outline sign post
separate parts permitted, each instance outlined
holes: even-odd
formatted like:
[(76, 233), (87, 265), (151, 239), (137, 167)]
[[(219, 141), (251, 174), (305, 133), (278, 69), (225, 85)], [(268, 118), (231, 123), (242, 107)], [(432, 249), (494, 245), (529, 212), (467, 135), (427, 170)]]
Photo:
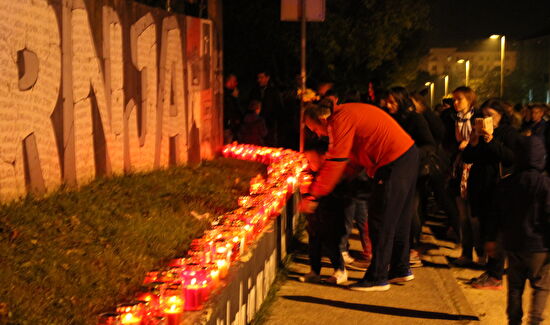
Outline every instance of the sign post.
[(281, 0), (281, 20), (286, 21), (300, 21), (301, 25), (301, 77), (300, 90), (301, 88), (300, 109), (300, 152), (303, 152), (305, 139), (304, 132), (305, 127), (304, 122), (304, 111), (305, 107), (304, 96), (306, 92), (306, 38), (307, 34), (306, 25), (307, 21), (315, 21), (319, 22), (324, 21), (325, 15), (325, 0)]

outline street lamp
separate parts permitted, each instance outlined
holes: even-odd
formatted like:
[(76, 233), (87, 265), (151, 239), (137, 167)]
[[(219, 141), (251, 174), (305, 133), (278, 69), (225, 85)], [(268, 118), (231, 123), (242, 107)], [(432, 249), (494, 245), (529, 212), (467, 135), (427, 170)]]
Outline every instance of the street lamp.
[(460, 59), (456, 62), (460, 64), (465, 63), (465, 86), (469, 86), (469, 82), (470, 66), (470, 60), (468, 59)]
[(434, 102), (434, 91), (435, 83), (433, 82), (427, 82), (426, 81), (425, 86), (429, 87), (430, 91), (430, 106), (433, 110)]
[(500, 90), (500, 95), (501, 99), (503, 97), (504, 87), (504, 70), (505, 50), (505, 36), (503, 35), (499, 35), (495, 34), (490, 36), (490, 40), (491, 39), (495, 40), (500, 38), (501, 42), (500, 43)]

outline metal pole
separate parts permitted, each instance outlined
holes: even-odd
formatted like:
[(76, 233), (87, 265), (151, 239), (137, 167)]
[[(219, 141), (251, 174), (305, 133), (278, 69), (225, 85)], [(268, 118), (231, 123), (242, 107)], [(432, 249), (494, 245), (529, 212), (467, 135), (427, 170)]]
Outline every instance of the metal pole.
[(504, 71), (505, 53), (505, 35), (501, 36), (501, 49), (500, 76), (500, 97), (503, 98), (504, 90)]
[(301, 104), (300, 105), (300, 152), (304, 151), (305, 136), (304, 129), (305, 128), (304, 121), (304, 114), (305, 104), (303, 99), (305, 94), (306, 88), (306, 0), (301, 0), (301, 85), (302, 95), (300, 99)]
[(466, 76), (465, 77), (465, 86), (469, 86), (469, 82), (470, 66), (470, 60), (466, 60), (465, 65)]
[(435, 84), (436, 83), (432, 82), (430, 84), (430, 103), (432, 110), (434, 106), (434, 92)]

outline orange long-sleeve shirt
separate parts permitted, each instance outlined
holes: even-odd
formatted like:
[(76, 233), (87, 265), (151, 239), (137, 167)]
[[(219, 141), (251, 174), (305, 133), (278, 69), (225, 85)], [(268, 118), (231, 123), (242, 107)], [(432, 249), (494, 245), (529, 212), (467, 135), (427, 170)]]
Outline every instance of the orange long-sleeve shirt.
[(415, 143), (412, 139), (398, 124), (391, 116), (376, 106), (358, 103), (350, 103), (338, 106), (329, 118), (329, 135), (330, 143), (326, 158), (315, 181), (310, 186), (309, 193), (316, 197), (321, 197), (330, 193), (339, 181), (349, 160), (364, 167), (369, 176), (373, 177), (377, 169), (394, 161), (406, 152)]

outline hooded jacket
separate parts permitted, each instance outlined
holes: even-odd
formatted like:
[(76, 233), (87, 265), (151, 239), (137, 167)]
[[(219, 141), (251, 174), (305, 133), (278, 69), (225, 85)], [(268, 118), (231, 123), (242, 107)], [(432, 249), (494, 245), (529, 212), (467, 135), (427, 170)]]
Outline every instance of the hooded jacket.
[(266, 123), (264, 119), (260, 116), (253, 112), (249, 112), (244, 118), (243, 123), (240, 130), (239, 137), (241, 143), (259, 145), (264, 145), (264, 139), (268, 131), (266, 127)]
[[(516, 148), (516, 171), (497, 185), (492, 219), (495, 225), (494, 229), (498, 229), (502, 232), (504, 248), (511, 251), (528, 252), (539, 252), (550, 251), (550, 178), (542, 174), (545, 166), (545, 148), (543, 142), (537, 137), (521, 137)], [(497, 238), (494, 232), (492, 239)]]

